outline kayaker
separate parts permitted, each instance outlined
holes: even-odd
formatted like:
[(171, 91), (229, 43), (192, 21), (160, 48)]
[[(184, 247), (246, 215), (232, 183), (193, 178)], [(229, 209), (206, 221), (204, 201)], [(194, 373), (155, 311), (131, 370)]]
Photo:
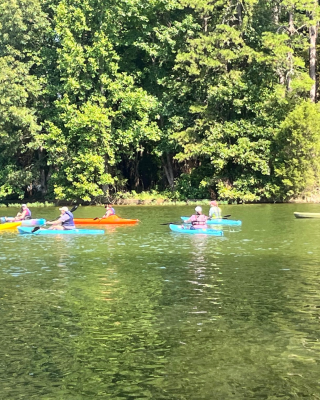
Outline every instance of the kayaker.
[(20, 221), (24, 220), (31, 219), (31, 212), (29, 208), (28, 208), (26, 204), (23, 204), (22, 203), (20, 213), (19, 211), (15, 217), (6, 217), (6, 222), (13, 222)]
[(206, 221), (207, 221), (207, 217), (203, 214), (202, 213), (202, 207), (198, 206), (196, 207), (195, 208), (196, 214), (192, 215), (189, 219), (184, 222), (185, 223), (190, 223), (192, 224), (190, 228), (191, 229), (198, 229), (207, 228)]
[(218, 205), (217, 201), (211, 201), (210, 203), (209, 218), (212, 219), (221, 218), (221, 209)]
[(57, 220), (53, 221), (48, 221), (47, 224), (52, 226), (52, 227), (48, 229), (60, 230), (67, 230), (74, 229), (76, 228), (74, 222), (73, 218), (73, 214), (69, 211), (68, 207), (65, 206), (58, 209), (61, 211), (60, 217)]
[(106, 204), (105, 207), (106, 211), (103, 217), (101, 218), (107, 218), (112, 215), (116, 215), (115, 209), (113, 208), (111, 204)]

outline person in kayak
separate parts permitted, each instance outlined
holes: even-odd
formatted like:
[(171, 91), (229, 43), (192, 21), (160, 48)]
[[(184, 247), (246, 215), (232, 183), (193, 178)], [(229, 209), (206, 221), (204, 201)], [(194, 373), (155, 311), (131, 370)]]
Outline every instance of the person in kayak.
[(212, 219), (220, 219), (221, 217), (221, 209), (218, 205), (217, 201), (211, 201), (210, 203), (209, 218)]
[(74, 229), (76, 228), (74, 222), (73, 218), (73, 214), (69, 211), (68, 207), (63, 206), (65, 207), (58, 208), (61, 212), (60, 216), (57, 220), (53, 221), (48, 221), (47, 224), (52, 226), (52, 227), (48, 229), (60, 230), (69, 230)]
[(107, 218), (112, 215), (116, 215), (116, 213), (114, 209), (111, 204), (106, 204), (105, 207), (106, 211), (103, 217), (101, 218)]
[(17, 214), (15, 217), (11, 217), (5, 218), (6, 222), (13, 222), (20, 221), (24, 220), (31, 219), (31, 212), (29, 208), (28, 208), (26, 204), (22, 204), (21, 206), (21, 210)]
[(207, 221), (207, 217), (203, 214), (202, 213), (202, 207), (198, 206), (196, 207), (195, 208), (196, 214), (192, 215), (189, 219), (184, 222), (185, 223), (191, 223), (191, 225), (190, 229), (200, 229), (207, 228), (206, 221)]

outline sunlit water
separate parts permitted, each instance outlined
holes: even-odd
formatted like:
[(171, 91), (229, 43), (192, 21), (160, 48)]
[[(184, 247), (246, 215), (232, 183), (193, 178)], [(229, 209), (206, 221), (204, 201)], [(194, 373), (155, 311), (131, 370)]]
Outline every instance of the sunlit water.
[[(122, 400), (159, 399), (178, 400), (320, 399), (320, 266), (319, 260), (320, 220), (296, 220), (292, 211), (320, 212), (320, 205), (245, 205), (223, 207), (223, 213), (243, 221), (242, 228), (224, 227), (224, 238), (175, 234), (164, 223), (179, 220), (181, 215), (191, 215), (193, 207), (164, 206), (116, 207), (119, 216), (141, 220), (137, 226), (105, 227), (105, 234), (96, 236), (54, 236), (18, 235), (16, 230), (0, 232), (0, 399), (11, 400), (27, 399), (66, 400), (103, 399)], [(97, 217), (104, 213), (103, 207), (80, 207), (74, 214), (78, 217)], [(56, 208), (32, 209), (35, 217), (55, 218), (59, 214)], [(16, 209), (0, 209), (0, 216), (16, 214)]]

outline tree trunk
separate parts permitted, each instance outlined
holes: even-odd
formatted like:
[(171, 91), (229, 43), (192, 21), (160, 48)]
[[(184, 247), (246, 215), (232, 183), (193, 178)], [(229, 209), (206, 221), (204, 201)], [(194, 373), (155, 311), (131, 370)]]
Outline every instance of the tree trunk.
[(279, 25), (280, 6), (279, 2), (275, 2), (275, 4), (273, 8), (273, 22), (277, 25)]
[(42, 195), (44, 195), (48, 192), (47, 191), (48, 176), (46, 172), (47, 167), (45, 161), (45, 152), (43, 148), (41, 146), (38, 150), (38, 154), (40, 169), (40, 189), (42, 193)]
[[(316, 60), (317, 56), (316, 49), (316, 45), (318, 32), (318, 28), (317, 23), (309, 28), (310, 45), (309, 50), (309, 72), (310, 76), (314, 83), (313, 84), (310, 91), (310, 100), (315, 103), (316, 101), (317, 86), (316, 83)], [(310, 19), (314, 19), (314, 13), (310, 13)], [(315, 7), (317, 7), (317, 1), (315, 1)]]
[(237, 7), (237, 17), (239, 26), (243, 25), (242, 24), (242, 6), (241, 2), (238, 2)]
[(140, 185), (139, 165), (140, 161), (138, 152), (136, 152), (134, 161), (132, 161), (130, 174), (131, 172), (131, 178), (133, 183), (133, 187), (136, 189), (138, 189)]
[(166, 156), (166, 161), (163, 156), (162, 159), (162, 160), (164, 171), (170, 187), (172, 190), (174, 187), (174, 175), (173, 171), (172, 160), (171, 156), (167, 153)]
[[(286, 75), (286, 85), (287, 91), (291, 92), (291, 83), (293, 72), (293, 53), (291, 50), (288, 54), (287, 58), (288, 64), (288, 71)], [(294, 35), (295, 31), (294, 22), (294, 13), (292, 8), (289, 12), (289, 27), (288, 29), (290, 37)]]

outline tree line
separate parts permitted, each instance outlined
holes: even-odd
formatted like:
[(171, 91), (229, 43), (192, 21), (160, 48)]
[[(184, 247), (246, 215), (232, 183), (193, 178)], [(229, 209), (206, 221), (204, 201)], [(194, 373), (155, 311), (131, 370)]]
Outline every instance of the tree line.
[(174, 199), (199, 198), (215, 198), (228, 201), (284, 201), (299, 196), (318, 193), (320, 179), (320, 110), (318, 101), (318, 26), (320, 17), (318, 0), (215, 0), (0, 0), (0, 200), (24, 198), (78, 200), (96, 202), (104, 198), (113, 198), (129, 191), (164, 191)]

